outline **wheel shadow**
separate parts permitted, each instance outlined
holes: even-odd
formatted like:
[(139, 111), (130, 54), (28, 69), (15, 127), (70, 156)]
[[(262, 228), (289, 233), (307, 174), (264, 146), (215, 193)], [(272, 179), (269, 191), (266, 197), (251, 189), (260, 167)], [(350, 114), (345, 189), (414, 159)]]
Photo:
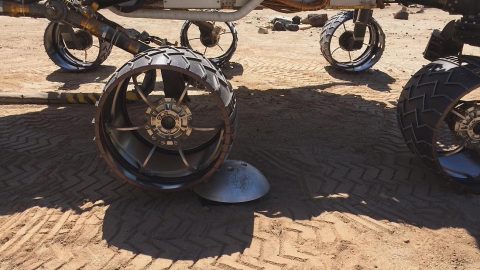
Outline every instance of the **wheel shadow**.
[(94, 72), (80, 72), (82, 73), (67, 72), (60, 69), (56, 70), (47, 76), (46, 79), (51, 82), (62, 83), (64, 84), (57, 89), (61, 90), (75, 90), (79, 89), (82, 84), (89, 83), (96, 83), (105, 81), (117, 68), (114, 66), (108, 66), (102, 65), (95, 69)]
[[(385, 92), (392, 90), (390, 85), (396, 82), (396, 79), (392, 77), (386, 73), (380, 70), (375, 69), (371, 69), (364, 72), (358, 73), (347, 72), (341, 71), (331, 66), (325, 66), (325, 69), (329, 75), (336, 79), (340, 80), (345, 81), (347, 85), (354, 85), (358, 86), (360, 85), (364, 85), (376, 91)], [(341, 83), (333, 82), (329, 87)]]
[(435, 175), (407, 150), (396, 127), (395, 110), (391, 104), (365, 100), (355, 95), (337, 95), (308, 88), (274, 89), (263, 91), (242, 87), (237, 90), (239, 121), (237, 136), (230, 158), (246, 161), (260, 169), (270, 181), (272, 188), (270, 194), (259, 201), (236, 205), (207, 205), (190, 191), (163, 194), (141, 190), (121, 182), (109, 173), (103, 162), (99, 159), (93, 142), (92, 107), (47, 107), (41, 111), (0, 117), (0, 125), (8, 128), (0, 131), (0, 160), (1, 190), (0, 215), (11, 215), (35, 207), (54, 208), (82, 213), (92, 208), (84, 205), (94, 205), (105, 208), (100, 235), (110, 246), (155, 258), (194, 261), (245, 252), (258, 230), (255, 216), (274, 218), (282, 217), (303, 222), (321, 218), (322, 213), (334, 211), (368, 217), (374, 220), (405, 224), (432, 229), (449, 228), (463, 228), (479, 243), (480, 218), (477, 214), (480, 203), (478, 196), (466, 194)]

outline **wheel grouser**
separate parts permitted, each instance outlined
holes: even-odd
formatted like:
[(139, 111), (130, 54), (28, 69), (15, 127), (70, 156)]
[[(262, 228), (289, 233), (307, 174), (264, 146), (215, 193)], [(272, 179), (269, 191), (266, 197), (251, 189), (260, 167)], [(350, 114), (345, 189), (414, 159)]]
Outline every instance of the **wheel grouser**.
[[(353, 35), (353, 29), (346, 28), (345, 24), (351, 20), (353, 25), (354, 11), (345, 11), (334, 16), (323, 26), (320, 38), (320, 45), (321, 51), (326, 60), (336, 69), (349, 72), (361, 72), (369, 69), (379, 61), (385, 49), (385, 35), (379, 23), (372, 17), (368, 25), (367, 24), (368, 30), (366, 38), (369, 40), (361, 49), (352, 51), (345, 50), (345, 48), (338, 47), (332, 48), (333, 43), (331, 42), (335, 39), (339, 39), (348, 35)], [(340, 49), (345, 56), (344, 59), (335, 59), (335, 53), (338, 53)]]
[[(437, 60), (426, 66), (416, 73), (406, 85), (399, 100), (397, 111), (398, 123), (407, 145), (417, 155), (429, 166), (437, 170), (456, 182), (464, 185), (473, 192), (480, 192), (480, 159), (478, 141), (480, 134), (480, 110), (478, 93), (480, 85), (480, 58), (471, 56), (461, 56), (459, 57), (450, 57)], [(471, 130), (478, 132), (471, 137), (476, 137), (476, 142), (472, 142), (458, 126), (467, 120), (477, 126)], [(451, 134), (448, 139), (444, 139), (446, 133)]]
[[(154, 48), (143, 52), (117, 70), (106, 85), (98, 106), (94, 121), (96, 141), (100, 154), (114, 173), (120, 178), (130, 183), (146, 188), (172, 191), (186, 188), (206, 180), (222, 165), (230, 150), (234, 139), (236, 122), (236, 102), (234, 93), (222, 72), (203, 56), (186, 48), (167, 47)], [(163, 92), (154, 90), (150, 96), (145, 95), (137, 78), (153, 70), (161, 73), (162, 83), (155, 83), (166, 88)], [(219, 119), (215, 128), (196, 127), (199, 116), (196, 112), (207, 118), (215, 114)], [(126, 103), (126, 93), (132, 79), (135, 89), (142, 99), (136, 104)], [(134, 122), (132, 111), (139, 106), (145, 106), (140, 111), (140, 118), (147, 119), (145, 123), (138, 126)], [(198, 146), (196, 141), (190, 142), (193, 146), (186, 146), (195, 135), (208, 138)], [(195, 100), (207, 99), (213, 101), (213, 107), (203, 104), (195, 105)], [(194, 95), (193, 87), (197, 92), (204, 91), (209, 95)], [(134, 107), (131, 112), (128, 106)], [(154, 95), (160, 93), (159, 97)]]

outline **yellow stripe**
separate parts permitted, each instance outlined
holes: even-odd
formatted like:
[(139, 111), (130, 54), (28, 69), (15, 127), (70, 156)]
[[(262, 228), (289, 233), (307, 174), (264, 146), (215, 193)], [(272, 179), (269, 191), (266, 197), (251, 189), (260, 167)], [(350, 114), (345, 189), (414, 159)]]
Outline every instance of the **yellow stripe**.
[(83, 93), (79, 93), (78, 92), (77, 97), (79, 101), (79, 103), (84, 104), (86, 103), (85, 97)]
[(88, 97), (93, 105), (94, 103), (95, 105), (95, 103), (97, 100), (97, 98), (94, 93), (90, 93), (89, 92)]
[(76, 103), (74, 97), (74, 95), (72, 94), (66, 94), (66, 97), (67, 103), (73, 104)]

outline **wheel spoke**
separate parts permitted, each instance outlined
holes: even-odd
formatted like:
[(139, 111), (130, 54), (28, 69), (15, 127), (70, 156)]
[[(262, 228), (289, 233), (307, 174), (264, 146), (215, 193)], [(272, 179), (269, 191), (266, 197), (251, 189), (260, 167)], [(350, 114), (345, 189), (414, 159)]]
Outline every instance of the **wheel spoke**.
[(209, 47), (205, 47), (205, 49), (203, 55), (205, 55), (208, 48)]
[(192, 130), (195, 131), (206, 132), (218, 130), (221, 127), (192, 127)]
[(345, 24), (346, 23), (342, 23), (343, 27), (345, 32), (347, 32), (347, 30)]
[(336, 50), (335, 48), (331, 54), (333, 57), (333, 55), (337, 50), (341, 48), (342, 47), (337, 47)]
[(199, 168), (203, 168), (204, 164), (210, 164), (212, 162), (221, 146), (223, 139), (222, 139), (224, 134), (224, 130), (222, 129), (217, 143), (214, 150), (207, 160), (205, 161), (207, 162), (200, 163), (201, 165), (200, 164)]
[(224, 51), (222, 47), (218, 44), (216, 45), (221, 49), (222, 53)]
[(189, 39), (189, 41), (194, 40), (199, 40), (200, 38), (201, 37), (197, 38), (193, 38)]
[(464, 116), (454, 109), (452, 109), (451, 112), (452, 113), (457, 116), (463, 120), (465, 120), (465, 116)]
[(188, 85), (189, 84), (186, 84), (184, 90), (183, 90), (181, 95), (178, 99), (177, 101), (177, 105), (180, 105), (183, 101), (183, 100), (185, 97), (187, 93)]
[(133, 77), (132, 77), (134, 84), (135, 89), (141, 98), (152, 110), (156, 111), (156, 109), (154, 105), (150, 102), (144, 94), (142, 90), (139, 86), (137, 80), (137, 76)]
[(143, 163), (140, 169), (141, 170), (142, 170), (146, 167), (148, 163), (151, 159), (157, 147), (155, 144), (151, 149), (149, 153)]
[(188, 160), (187, 160), (182, 147), (180, 144), (179, 147), (178, 151), (183, 163), (184, 163), (184, 164), (189, 170), (194, 171), (197, 169), (193, 167), (189, 164)]
[(348, 51), (349, 59), (350, 59), (350, 63), (354, 62), (352, 60), (352, 59), (350, 51)]
[(218, 34), (220, 35), (227, 34), (231, 34), (233, 32), (224, 32), (222, 33)]
[(130, 131), (139, 130), (145, 127), (143, 124), (142, 126), (138, 126), (126, 127), (112, 127), (111, 129), (118, 131)]
[(373, 44), (371, 44), (364, 43), (362, 44), (368, 47), (369, 47)]

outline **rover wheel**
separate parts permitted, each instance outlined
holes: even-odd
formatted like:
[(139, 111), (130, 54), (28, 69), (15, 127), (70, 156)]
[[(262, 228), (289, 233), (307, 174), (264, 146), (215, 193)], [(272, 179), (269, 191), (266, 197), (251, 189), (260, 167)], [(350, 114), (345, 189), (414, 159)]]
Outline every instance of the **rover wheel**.
[(214, 27), (214, 33), (213, 38), (209, 35), (202, 35), (198, 26), (191, 21), (187, 21), (182, 25), (180, 41), (182, 46), (202, 53), (216, 65), (221, 66), (227, 63), (232, 57), (236, 50), (237, 46), (238, 38), (236, 29), (233, 23), (229, 22), (211, 22)]
[(320, 43), (322, 53), (326, 60), (335, 68), (343, 71), (352, 72), (361, 72), (369, 69), (379, 61), (383, 53), (385, 46), (385, 36), (382, 29), (376, 20), (371, 18), (367, 28), (363, 45), (360, 49), (352, 48), (354, 24), (354, 11), (345, 11), (334, 16), (326, 23), (322, 29)]
[(404, 89), (399, 100), (397, 113), (399, 125), (406, 142), (410, 149), (420, 157), (428, 165), (435, 168), (455, 181), (465, 185), (474, 192), (480, 192), (480, 58), (471, 56), (461, 56), (440, 59), (433, 62), (423, 68), (413, 76)]
[(44, 36), (44, 46), (48, 55), (53, 62), (63, 70), (71, 72), (79, 72), (91, 70), (101, 65), (107, 58), (111, 52), (112, 48), (112, 45), (102, 39), (94, 37), (91, 34), (84, 30), (72, 28), (71, 26), (55, 22), (50, 22), (47, 27)]
[[(235, 131), (236, 115), (235, 96), (224, 76), (211, 62), (201, 55), (186, 48), (161, 47), (142, 52), (118, 70), (109, 81), (99, 102), (95, 119), (95, 130), (96, 142), (102, 157), (117, 176), (138, 186), (160, 190), (176, 190), (186, 188), (209, 178), (222, 164), (230, 151)], [(151, 93), (146, 95), (141, 88), (145, 75), (153, 71), (157, 73), (155, 87)], [(126, 102), (126, 93), (130, 90), (136, 91), (142, 100), (134, 102)]]

